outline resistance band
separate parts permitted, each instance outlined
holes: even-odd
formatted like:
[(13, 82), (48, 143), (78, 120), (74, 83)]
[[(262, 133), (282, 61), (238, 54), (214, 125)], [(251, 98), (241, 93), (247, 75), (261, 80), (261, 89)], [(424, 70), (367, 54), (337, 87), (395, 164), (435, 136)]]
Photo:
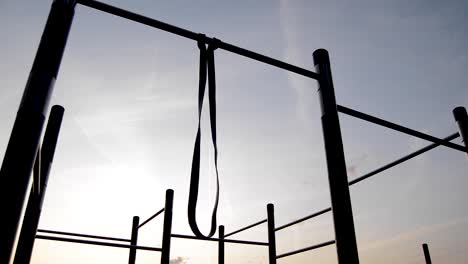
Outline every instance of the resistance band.
[[(216, 231), (217, 223), (216, 217), (219, 199), (219, 180), (217, 163), (218, 155), (216, 129), (216, 100), (215, 96), (216, 84), (215, 74), (214, 51), (217, 47), (218, 40), (215, 39), (206, 47), (203, 41), (206, 37), (202, 34), (198, 43), (200, 51), (199, 85), (198, 112), (198, 129), (196, 137), (192, 161), (190, 185), (188, 205), (188, 218), (189, 224), (195, 236), (202, 238), (208, 237), (212, 237)], [(200, 169), (201, 135), (201, 119), (207, 76), (208, 72), (208, 91), (209, 109), (212, 140), (214, 151), (214, 160), (216, 175), (216, 198), (213, 210), (210, 230), (207, 236), (203, 235), (197, 225), (196, 220), (196, 211), (199, 187)]]

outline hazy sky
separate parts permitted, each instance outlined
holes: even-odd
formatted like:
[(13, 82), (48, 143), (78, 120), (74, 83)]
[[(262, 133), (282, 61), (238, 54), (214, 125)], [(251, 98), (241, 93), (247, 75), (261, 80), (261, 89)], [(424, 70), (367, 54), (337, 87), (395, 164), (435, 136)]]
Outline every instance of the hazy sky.
[[(175, 189), (173, 232), (190, 235), (186, 214), (191, 161), (197, 123), (198, 51), (196, 42), (84, 7), (78, 6), (51, 104), (62, 104), (66, 110), (39, 228), (118, 237), (130, 237), (132, 216), (139, 215), (143, 220), (164, 206), (164, 190)], [(193, 1), (105, 0), (110, 4), (139, 13), (313, 70), (312, 52), (320, 47), (329, 50), (338, 103), (440, 137), (445, 137), (457, 131), (451, 112), (455, 106), (468, 106), (468, 34), (467, 1), (447, 1), (360, 0), (352, 1)], [(217, 49), (216, 53), (219, 160), (221, 191), (218, 220), (228, 232), (266, 218), (266, 203), (275, 203), (277, 226), (330, 206), (316, 81)], [(441, 147), (350, 188), (361, 263), (424, 263), (421, 243), (428, 243), (434, 263), (467, 263), (468, 249), (467, 158), (458, 151)], [(19, 103), (52, 1), (26, 1), (0, 0), (0, 121), (0, 151), (3, 156)], [(366, 122), (340, 115), (349, 179), (355, 178), (429, 143)], [(37, 240), (32, 263), (128, 263), (128, 250)], [(277, 254), (334, 239), (331, 213), (277, 232)], [(204, 112), (204, 139), (198, 220), (206, 233), (215, 189), (212, 154), (209, 147), (208, 114)], [(173, 239), (172, 263), (216, 263), (217, 244)], [(226, 263), (267, 263), (267, 251), (264, 247), (226, 245)], [(312, 263), (337, 264), (334, 245), (279, 260), (280, 264)], [(139, 245), (161, 246), (161, 217), (140, 231)], [(267, 241), (266, 226), (259, 226), (234, 238)], [(138, 251), (136, 263), (159, 263), (160, 253)]]

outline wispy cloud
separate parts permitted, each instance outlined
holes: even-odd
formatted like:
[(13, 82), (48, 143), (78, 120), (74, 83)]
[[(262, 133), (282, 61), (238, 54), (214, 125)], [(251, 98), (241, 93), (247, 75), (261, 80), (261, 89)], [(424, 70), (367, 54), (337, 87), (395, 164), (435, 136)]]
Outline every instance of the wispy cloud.
[(171, 264), (183, 264), (187, 263), (188, 258), (186, 258), (178, 256), (177, 258), (173, 259), (172, 259), (168, 262)]
[(363, 244), (361, 248), (362, 251), (369, 251), (373, 250), (377, 248), (383, 248), (388, 247), (393, 244), (400, 243), (404, 241), (414, 240), (421, 236), (443, 231), (450, 228), (461, 224), (465, 225), (468, 221), (468, 217), (460, 217), (452, 220), (441, 223), (430, 225), (423, 226), (412, 230), (401, 233), (386, 239), (371, 241)]
[[(298, 34), (294, 20), (294, 16), (289, 0), (282, 0), (279, 7), (280, 17), (280, 24), (284, 39), (284, 58), (287, 62), (296, 63), (302, 61), (303, 56), (299, 47)], [(302, 78), (294, 73), (288, 72), (287, 74), (290, 85), (293, 88), (296, 95), (296, 109), (298, 117), (305, 122), (309, 122), (308, 110), (310, 107), (311, 102), (315, 105), (316, 101), (310, 99), (307, 93), (311, 89), (310, 84), (305, 78)]]

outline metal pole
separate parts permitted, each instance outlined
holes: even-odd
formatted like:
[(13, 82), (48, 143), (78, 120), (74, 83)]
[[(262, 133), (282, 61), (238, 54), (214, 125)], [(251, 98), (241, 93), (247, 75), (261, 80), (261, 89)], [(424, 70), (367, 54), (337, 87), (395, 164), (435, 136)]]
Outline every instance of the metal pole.
[(426, 264), (432, 264), (432, 263), (429, 250), (428, 245), (424, 243), (422, 246), (423, 248)]
[(0, 172), (0, 180), (6, 191), (0, 192), (0, 210), (3, 216), (0, 234), (0, 263), (12, 263), (26, 206), (26, 200), (29, 196), (31, 179), (31, 172), (37, 153), (45, 116), (48, 111), (48, 102), (58, 73), (68, 34), (71, 26), (74, 13), (75, 1), (71, 0), (54, 0), (49, 15), (23, 95), (13, 127)]
[(220, 225), (219, 228), (219, 234), (218, 251), (218, 264), (224, 264), (224, 254), (225, 250), (224, 243), (224, 233), (225, 229), (223, 225)]
[(172, 216), (173, 202), (174, 192), (172, 189), (168, 189), (166, 192), (165, 208), (164, 213), (164, 223), (163, 230), (161, 260), (161, 264), (169, 264), (170, 262), (170, 250), (171, 234), (172, 220)]
[[(138, 235), (139, 217), (138, 216), (134, 216), (133, 218), (132, 227), (131, 238), (130, 245), (136, 246), (137, 245)], [(135, 264), (136, 254), (136, 248), (130, 248), (129, 255), (129, 264)]]
[[(465, 108), (460, 106), (453, 109), (453, 113), (455, 120), (457, 123), (459, 130), (459, 132), (461, 136), (465, 146), (466, 147), (468, 148), (468, 116), (467, 112)], [(467, 152), (467, 156), (468, 158), (468, 154)]]
[(55, 104), (52, 108), (47, 125), (42, 146), (38, 152), (34, 168), (35, 180), (36, 180), (30, 194), (26, 211), (22, 226), (14, 261), (15, 264), (29, 264), (32, 253), (36, 234), (41, 214), (43, 201), (44, 199), (51, 167), (57, 143), (64, 112), (64, 107)]
[(319, 74), (319, 87), (318, 91), (321, 103), (323, 135), (324, 140), (331, 197), (332, 210), (334, 222), (335, 236), (338, 259), (339, 264), (355, 264), (359, 263), (352, 211), (346, 168), (343, 146), (332, 78), (328, 52), (323, 49), (318, 49), (313, 53), (313, 57), (316, 70)]
[(35, 237), (37, 229), (37, 225), (39, 218), (40, 211), (38, 206), (41, 194), (40, 193), (40, 188), (37, 184), (40, 178), (40, 160), (41, 152), (39, 148), (34, 165), (33, 172), (34, 181), (31, 189), (25, 214), (23, 222), (21, 229), (17, 247), (14, 260), (14, 264), (29, 264), (31, 256), (34, 245)]
[(276, 246), (275, 231), (274, 210), (274, 205), (270, 203), (271, 204), (267, 204), (267, 215), (268, 233), (269, 253), (269, 264), (276, 264)]

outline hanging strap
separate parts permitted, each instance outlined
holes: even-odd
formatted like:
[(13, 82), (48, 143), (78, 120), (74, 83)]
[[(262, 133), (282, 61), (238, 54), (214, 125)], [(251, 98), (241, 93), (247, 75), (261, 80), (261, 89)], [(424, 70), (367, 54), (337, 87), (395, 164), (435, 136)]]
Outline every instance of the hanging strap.
[[(216, 100), (215, 96), (216, 84), (215, 74), (214, 51), (217, 47), (218, 40), (215, 39), (206, 47), (204, 43), (205, 37), (204, 35), (200, 35), (198, 46), (200, 50), (199, 86), (198, 109), (198, 128), (195, 143), (192, 162), (188, 207), (188, 218), (189, 224), (195, 236), (201, 238), (212, 237), (216, 231), (217, 223), (216, 217), (219, 199), (219, 181), (217, 161), (218, 157), (216, 125)], [(197, 225), (196, 218), (196, 211), (199, 187), (200, 169), (201, 135), (201, 119), (207, 76), (208, 72), (208, 93), (210, 121), (213, 147), (214, 149), (214, 160), (216, 175), (216, 198), (213, 210), (210, 230), (207, 236), (203, 235)]]

